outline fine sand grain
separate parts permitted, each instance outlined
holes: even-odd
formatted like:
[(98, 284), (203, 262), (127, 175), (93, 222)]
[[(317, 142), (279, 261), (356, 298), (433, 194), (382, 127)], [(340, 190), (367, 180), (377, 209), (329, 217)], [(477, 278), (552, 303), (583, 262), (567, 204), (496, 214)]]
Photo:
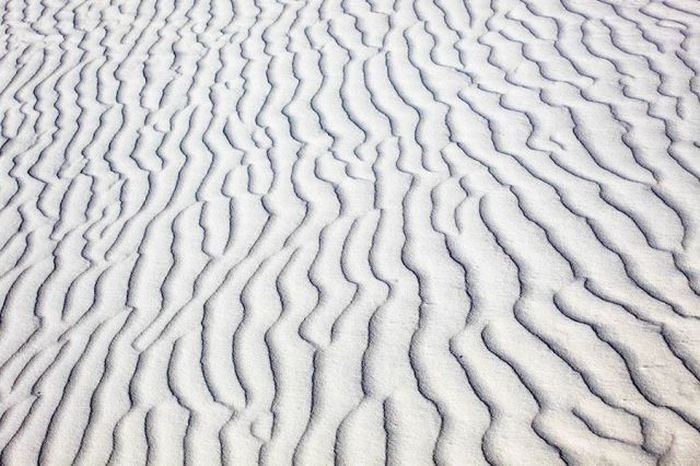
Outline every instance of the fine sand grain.
[(0, 464), (4, 466), (59, 465), (479, 465), (700, 465), (700, 0), (0, 0)]

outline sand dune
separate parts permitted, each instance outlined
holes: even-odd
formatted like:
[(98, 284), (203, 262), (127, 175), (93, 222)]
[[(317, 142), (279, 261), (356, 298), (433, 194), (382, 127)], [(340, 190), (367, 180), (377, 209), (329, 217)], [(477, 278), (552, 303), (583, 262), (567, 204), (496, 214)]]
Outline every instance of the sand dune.
[(700, 5), (693, 0), (5, 0), (0, 3), (0, 459), (2, 465), (398, 464), (402, 465), (697, 464), (700, 459)]

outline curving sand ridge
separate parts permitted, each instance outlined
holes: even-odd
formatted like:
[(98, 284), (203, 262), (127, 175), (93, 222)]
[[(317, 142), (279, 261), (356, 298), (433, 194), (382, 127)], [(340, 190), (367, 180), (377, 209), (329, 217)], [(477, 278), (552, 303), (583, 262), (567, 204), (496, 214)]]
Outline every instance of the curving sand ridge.
[(0, 451), (1, 465), (416, 464), (697, 464), (700, 449), (700, 3), (692, 0), (7, 0), (0, 3)]

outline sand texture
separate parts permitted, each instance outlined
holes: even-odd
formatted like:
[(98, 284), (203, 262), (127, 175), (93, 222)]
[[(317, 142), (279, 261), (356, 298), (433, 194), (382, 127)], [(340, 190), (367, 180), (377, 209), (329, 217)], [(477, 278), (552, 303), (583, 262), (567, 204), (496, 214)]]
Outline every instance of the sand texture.
[(699, 465), (700, 457), (700, 0), (0, 0), (0, 465), (293, 465)]

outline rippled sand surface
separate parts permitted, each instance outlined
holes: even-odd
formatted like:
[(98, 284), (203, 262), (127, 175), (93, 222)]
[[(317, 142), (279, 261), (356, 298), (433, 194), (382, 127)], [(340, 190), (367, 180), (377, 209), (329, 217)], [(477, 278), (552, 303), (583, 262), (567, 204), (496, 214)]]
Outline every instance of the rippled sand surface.
[(693, 0), (0, 0), (0, 464), (5, 465), (478, 465), (697, 465), (700, 457), (700, 2)]

